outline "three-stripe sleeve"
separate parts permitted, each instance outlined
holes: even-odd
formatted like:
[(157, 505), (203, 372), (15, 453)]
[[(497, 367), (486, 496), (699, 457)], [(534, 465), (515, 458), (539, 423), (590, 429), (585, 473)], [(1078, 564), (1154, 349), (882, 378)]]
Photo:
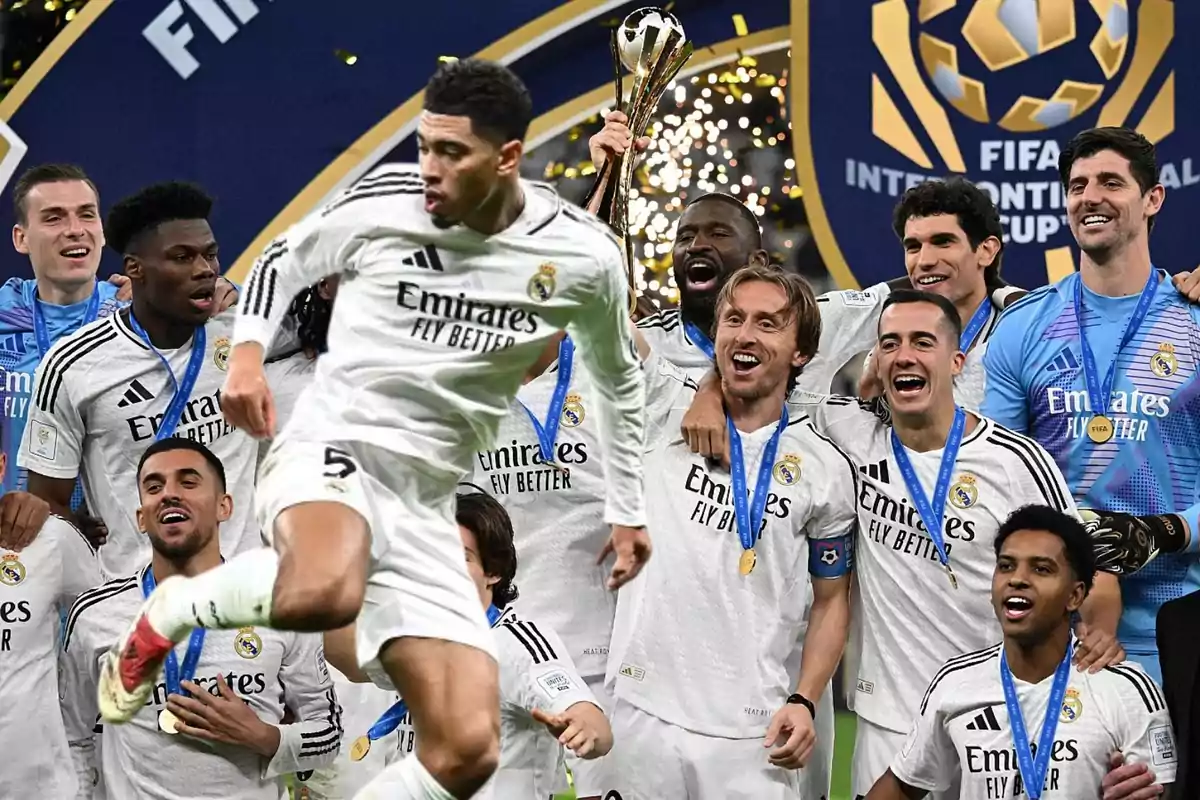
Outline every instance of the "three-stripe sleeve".
[(263, 770), (263, 780), (282, 775), (319, 769), (333, 763), (337, 756), (343, 736), (342, 711), (326, 664), (321, 635), (294, 633), (285, 651), (279, 675), (285, 705), (295, 711), (295, 722), (279, 726), (280, 742), (275, 755)]

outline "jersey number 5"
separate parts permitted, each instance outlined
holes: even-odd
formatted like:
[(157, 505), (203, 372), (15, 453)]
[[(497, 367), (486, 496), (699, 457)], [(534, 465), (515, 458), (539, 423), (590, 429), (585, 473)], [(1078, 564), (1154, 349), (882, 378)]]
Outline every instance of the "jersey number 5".
[(345, 479), (356, 471), (357, 467), (349, 453), (333, 447), (325, 447), (325, 464), (327, 468), (324, 475), (330, 478)]

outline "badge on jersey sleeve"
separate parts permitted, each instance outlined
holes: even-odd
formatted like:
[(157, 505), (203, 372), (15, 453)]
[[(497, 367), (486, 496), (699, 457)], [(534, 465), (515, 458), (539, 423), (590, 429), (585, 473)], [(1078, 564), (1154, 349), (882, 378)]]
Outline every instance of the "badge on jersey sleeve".
[(227, 371), (231, 348), (231, 344), (229, 338), (221, 337), (216, 340), (214, 344), (214, 351), (213, 358), (214, 364), (220, 371)]
[(243, 627), (238, 630), (234, 640), (234, 648), (236, 653), (241, 657), (245, 659), (253, 659), (258, 657), (262, 653), (263, 643), (261, 637), (254, 631), (253, 627)]
[(556, 268), (552, 263), (546, 262), (539, 267), (537, 272), (529, 281), (527, 285), (527, 292), (531, 299), (538, 302), (548, 301), (553, 295), (556, 289)]
[(1178, 362), (1173, 344), (1168, 343), (1159, 344), (1159, 350), (1150, 357), (1150, 368), (1155, 375), (1160, 378), (1168, 378), (1174, 375), (1178, 369)]
[(800, 467), (801, 459), (799, 455), (789, 453), (783, 455), (780, 460), (775, 463), (772, 471), (774, 479), (780, 484), (784, 486), (791, 486), (798, 482), (801, 475), (801, 471)]
[(561, 417), (561, 424), (568, 427), (578, 427), (584, 421), (586, 413), (582, 401), (582, 397), (577, 394), (568, 394), (565, 400)]
[(1068, 688), (1065, 693), (1060, 716), (1060, 722), (1065, 723), (1072, 723), (1078, 720), (1082, 714), (1083, 710), (1083, 705), (1079, 695), (1079, 691), (1073, 688)]
[(0, 555), (0, 582), (9, 586), (14, 586), (18, 585), (24, 581), (26, 576), (26, 568), (19, 559), (17, 554), (12, 552)]
[(963, 473), (959, 477), (957, 482), (952, 485), (949, 496), (951, 504), (960, 509), (967, 509), (975, 505), (978, 499), (978, 489), (976, 485), (976, 477), (968, 473)]

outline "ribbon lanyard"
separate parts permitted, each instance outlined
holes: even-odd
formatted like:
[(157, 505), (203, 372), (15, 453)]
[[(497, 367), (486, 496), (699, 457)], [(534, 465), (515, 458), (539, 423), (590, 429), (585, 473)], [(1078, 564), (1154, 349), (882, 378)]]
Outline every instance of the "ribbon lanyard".
[(685, 331), (687, 338), (701, 350), (710, 361), (714, 360), (714, 347), (710, 338), (693, 323), (689, 321), (684, 323)]
[(745, 470), (744, 454), (740, 435), (731, 418), (727, 414), (727, 426), (729, 438), (733, 498), (737, 528), (743, 551), (739, 561), (739, 571), (744, 576), (749, 575), (756, 563), (756, 553), (754, 548), (764, 515), (776, 455), (781, 436), (788, 423), (788, 411), (785, 403), (777, 427), (763, 449), (753, 498), (749, 498)]
[[(43, 359), (52, 345), (45, 320), (41, 302), (38, 298), (35, 290), (33, 300), (33, 315), (35, 335), (40, 355)], [(83, 320), (79, 327), (84, 326), (96, 320), (98, 315), (100, 303), (100, 293), (98, 283), (86, 307)]]
[(953, 589), (958, 589), (957, 580), (950, 565), (944, 538), (943, 525), (951, 478), (965, 428), (966, 414), (961, 407), (956, 407), (954, 419), (944, 449), (932, 500), (926, 494), (904, 447), (894, 429), (891, 430), (892, 451), (910, 496), (923, 524), (934, 543), (939, 560), (947, 572)]
[[(353, 744), (351, 750), (351, 760), (360, 762), (369, 752), (371, 743), (389, 735), (397, 729), (408, 712), (406, 702), (402, 699), (395, 703), (381, 715), (364, 736), (359, 737)], [(495, 626), (503, 613), (493, 605), (488, 605), (487, 616), (490, 628)]]
[(539, 447), (543, 462), (551, 466), (555, 460), (555, 446), (562, 415), (572, 376), (574, 344), (568, 335), (560, 341), (558, 355), (558, 371), (557, 380), (547, 412), (547, 418), (544, 425), (528, 407), (521, 403), (527, 414), (534, 428), (539, 441)]
[[(173, 648), (167, 655), (164, 667), (164, 673), (167, 693), (188, 696), (188, 692), (181, 690), (181, 681), (186, 680), (190, 681), (194, 678), (204, 643), (206, 630), (197, 626), (191, 633), (188, 646), (181, 669)], [(151, 566), (145, 571), (142, 583), (143, 597), (148, 599), (156, 588), (156, 583)]]
[(964, 353), (968, 351), (991, 315), (991, 305), (990, 300), (985, 298), (975, 312), (962, 333), (960, 340), (960, 350)]
[(1025, 795), (1032, 800), (1039, 800), (1042, 793), (1053, 749), (1055, 733), (1070, 672), (1073, 645), (1069, 643), (1063, 659), (1056, 669), (1048, 703), (1037, 745), (1036, 755), (1031, 755), (1028, 734), (1013, 679), (1003, 648), (1000, 668), (1001, 678), (1013, 741)]
[(131, 309), (129, 317), (131, 327), (160, 360), (170, 376), (174, 394), (155, 436), (156, 441), (171, 437), (177, 428), (200, 371), (206, 350), (206, 335), (204, 326), (196, 326), (192, 339), (192, 349), (182, 383), (178, 382), (168, 360), (155, 348), (146, 332), (137, 321)]
[(1118, 359), (1121, 351), (1128, 345), (1147, 316), (1157, 290), (1158, 272), (1152, 268), (1149, 278), (1142, 291), (1134, 311), (1128, 322), (1102, 384), (1093, 350), (1088, 342), (1083, 323), (1084, 307), (1082, 277), (1075, 284), (1074, 307), (1090, 410), (1093, 416), (1088, 432), (1090, 438), (1098, 444), (1110, 440), (1114, 432), (1111, 422), (1107, 417)]

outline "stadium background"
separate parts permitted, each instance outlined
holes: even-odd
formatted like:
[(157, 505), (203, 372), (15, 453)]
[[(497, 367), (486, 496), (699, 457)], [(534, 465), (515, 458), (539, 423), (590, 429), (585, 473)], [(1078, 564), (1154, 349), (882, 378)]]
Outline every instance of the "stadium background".
[[(1176, 57), (1174, 30), (1200, 30), (1200, 4), (1153, 0), (885, 0), (857, 3), (811, 3), (807, 0), (673, 0), (665, 5), (680, 17), (697, 48), (691, 64), (665, 95), (651, 130), (656, 142), (639, 173), (633, 215), (641, 290), (663, 305), (675, 301), (668, 249), (685, 199), (713, 189), (734, 193), (758, 214), (772, 258), (795, 267), (819, 290), (864, 286), (895, 276), (902, 268), (888, 213), (896, 195), (913, 176), (961, 172), (994, 185), (1011, 234), (1005, 268), (1008, 279), (1030, 288), (1072, 270), (1076, 255), (1046, 187), (1057, 179), (1044, 145), (1095, 124), (1133, 124), (1159, 144), (1170, 198), (1154, 239), (1157, 264), (1176, 272), (1200, 263), (1185, 226), (1200, 208), (1200, 158), (1192, 165), (1200, 135), (1200, 59)], [(526, 174), (555, 183), (569, 200), (581, 200), (593, 177), (586, 144), (612, 100), (608, 31), (641, 2), (607, 0), (513, 0), (507, 3), (473, 2), (470, 25), (455, 4), (423, 4), (420, 14), (389, 0), (359, 0), (334, 7), (319, 0), (181, 0), (0, 0), (0, 187), (28, 164), (57, 160), (78, 162), (98, 180), (106, 204), (154, 180), (195, 179), (219, 198), (214, 221), (230, 276), (239, 279), (266, 239), (383, 160), (410, 159), (420, 88), (438, 58), (480, 54), (510, 63), (532, 88), (536, 113)], [(839, 713), (834, 798), (847, 799), (853, 719)], [(28, 263), (11, 251), (0, 257), (0, 277), (29, 276)], [(118, 260), (109, 252), (101, 272), (113, 272)], [(2, 208), (0, 226), (12, 224), (11, 210)]]

